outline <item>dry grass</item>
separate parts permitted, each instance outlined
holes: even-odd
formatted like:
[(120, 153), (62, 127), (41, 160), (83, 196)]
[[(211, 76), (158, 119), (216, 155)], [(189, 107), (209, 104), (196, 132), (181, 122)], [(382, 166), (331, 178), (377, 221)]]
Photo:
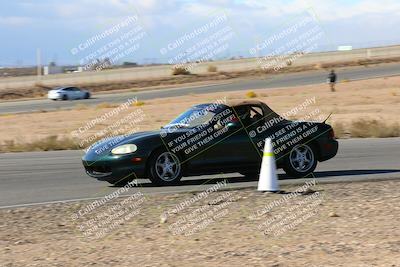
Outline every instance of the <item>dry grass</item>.
[(113, 108), (118, 106), (118, 104), (113, 104), (106, 102), (101, 103), (96, 105), (96, 109), (102, 109), (109, 108)]
[(86, 104), (78, 104), (73, 107), (77, 110), (85, 110), (89, 108)]
[(47, 137), (34, 141), (26, 143), (23, 142), (19, 143), (12, 140), (5, 140), (0, 147), (0, 152), (13, 152), (34, 151), (41, 151), (64, 150), (72, 150), (79, 149), (78, 145), (73, 139), (64, 137), (60, 138), (56, 135), (52, 135)]
[(177, 67), (173, 68), (172, 74), (175, 75), (189, 75), (190, 73), (186, 68), (182, 67)]
[(353, 121), (349, 127), (349, 130), (351, 137), (358, 137), (362, 138), (369, 137), (376, 137), (380, 138), (389, 137), (396, 137), (400, 136), (400, 125), (397, 123), (390, 124), (383, 121), (379, 120), (358, 119), (358, 120)]
[(373, 119), (361, 118), (346, 123), (340, 122), (333, 122), (332, 126), (335, 132), (335, 136), (338, 138), (352, 138), (350, 137), (359, 138), (365, 138), (374, 137), (378, 138), (395, 137), (400, 137), (400, 124), (396, 122), (385, 122), (381, 120)]
[(209, 65), (207, 68), (207, 71), (210, 72), (217, 72), (217, 67), (213, 65)]
[(0, 117), (10, 117), (14, 116), (14, 114), (8, 113), (2, 113), (1, 112)]
[(246, 92), (246, 97), (249, 98), (253, 98), (257, 97), (257, 94), (253, 91), (250, 91)]
[(346, 129), (344, 124), (340, 122), (335, 122), (332, 126), (334, 130), (336, 138), (343, 138), (348, 137), (348, 134), (347, 129)]
[(136, 107), (145, 105), (145, 102), (141, 101), (136, 101), (132, 103), (132, 106), (136, 106)]

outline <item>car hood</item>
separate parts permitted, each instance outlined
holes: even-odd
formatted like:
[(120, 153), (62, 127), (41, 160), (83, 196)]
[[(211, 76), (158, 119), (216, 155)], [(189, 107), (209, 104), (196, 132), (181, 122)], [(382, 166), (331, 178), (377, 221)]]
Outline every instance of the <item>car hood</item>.
[(53, 90), (49, 90), (48, 93), (59, 93), (64, 92), (60, 89), (51, 89)]
[(113, 148), (117, 147), (124, 144), (137, 144), (141, 140), (145, 138), (149, 138), (155, 136), (160, 135), (160, 131), (148, 131), (144, 132), (140, 132), (129, 135), (123, 135), (106, 138), (99, 141), (93, 144), (87, 149), (86, 153), (85, 158), (92, 159), (109, 154)]
[[(139, 143), (139, 148), (147, 140), (154, 140), (155, 137), (160, 138), (168, 138), (164, 134), (168, 128), (163, 128), (163, 129), (152, 131), (138, 132), (133, 134), (127, 135), (121, 135), (103, 139), (91, 145), (86, 151), (84, 158), (87, 160), (94, 160), (104, 156), (110, 153), (113, 148), (126, 144), (134, 144), (138, 145)], [(184, 128), (180, 129), (174, 129), (172, 134), (182, 134), (192, 129), (190, 128)]]

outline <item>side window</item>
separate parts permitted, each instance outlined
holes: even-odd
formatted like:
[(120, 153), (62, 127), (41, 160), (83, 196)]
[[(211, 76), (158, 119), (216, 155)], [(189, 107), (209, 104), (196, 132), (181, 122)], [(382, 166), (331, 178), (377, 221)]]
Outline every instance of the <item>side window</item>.
[(235, 111), (231, 108), (227, 108), (219, 112), (214, 116), (216, 118), (213, 118), (216, 123), (217, 126), (226, 126), (231, 123), (235, 123), (236, 125), (240, 126), (239, 118), (236, 115)]
[(262, 109), (258, 106), (252, 106), (249, 105), (245, 106), (241, 106), (235, 109), (242, 123), (246, 126), (257, 124), (261, 123), (263, 118), (263, 113)]
[(239, 119), (244, 126), (246, 126), (250, 125), (252, 121), (251, 118), (251, 111), (250, 106), (242, 105), (244, 106), (241, 106), (235, 107), (235, 110), (239, 118)]

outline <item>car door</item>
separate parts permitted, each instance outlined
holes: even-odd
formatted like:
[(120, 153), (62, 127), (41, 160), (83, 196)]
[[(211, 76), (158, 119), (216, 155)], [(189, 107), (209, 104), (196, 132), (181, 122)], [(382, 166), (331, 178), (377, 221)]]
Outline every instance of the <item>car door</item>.
[(62, 89), (63, 96), (64, 95), (68, 98), (66, 99), (71, 99), (72, 97), (71, 91), (69, 87)]
[(80, 89), (75, 87), (72, 87), (71, 90), (72, 95), (73, 93), (73, 98), (76, 99), (81, 99), (82, 97), (81, 95), (82, 93)]
[[(208, 146), (202, 149), (194, 163), (198, 169), (212, 169), (224, 171), (234, 171), (242, 168), (245, 166), (249, 166), (257, 164), (258, 159), (260, 156), (255, 145), (252, 142), (251, 138), (249, 138), (247, 127), (249, 126), (246, 122), (241, 120), (235, 110), (230, 109), (233, 120), (222, 123), (222, 127), (218, 132), (214, 131), (216, 137), (209, 142)], [(214, 126), (219, 124), (217, 120)]]
[(274, 112), (267, 114), (263, 114), (260, 116), (259, 110), (262, 110), (262, 107), (257, 108), (257, 105), (252, 108), (256, 113), (252, 118), (254, 122), (248, 128), (248, 133), (251, 138), (253, 143), (256, 144), (260, 156), (263, 155), (264, 146), (266, 137), (271, 139), (276, 159), (281, 158), (286, 150), (285, 149), (285, 136), (288, 132), (284, 127), (289, 123)]
[(223, 159), (223, 164), (230, 165), (232, 169), (236, 168), (243, 169), (243, 167), (252, 168), (259, 168), (263, 156), (265, 139), (270, 137), (274, 142), (274, 138), (280, 134), (285, 125), (279, 120), (274, 120), (275, 123), (271, 123), (271, 120), (276, 114), (265, 114), (262, 106), (255, 104), (249, 104), (235, 107), (235, 114), (239, 119), (240, 124), (232, 128), (232, 135), (215, 145), (215, 155), (224, 151), (230, 156)]
[(263, 152), (262, 150), (263, 144), (265, 137), (262, 135), (257, 134), (257, 130), (260, 126), (264, 124), (266, 114), (264, 114), (263, 110), (260, 106), (256, 105), (247, 105), (248, 113), (249, 118), (243, 121), (245, 128), (246, 136), (249, 142), (252, 146), (252, 150), (248, 154), (248, 162), (252, 165), (261, 162)]
[(265, 140), (264, 136), (258, 135), (257, 130), (260, 126), (260, 125), (264, 124), (266, 114), (264, 114), (263, 109), (259, 106), (255, 104), (250, 104), (246, 105), (243, 105), (235, 108), (237, 114), (240, 119), (241, 124), (243, 128), (239, 135), (235, 136), (234, 142), (238, 143), (242, 149), (239, 153), (240, 153), (239, 157), (242, 161), (242, 165), (251, 167), (259, 165), (261, 161), (263, 153), (262, 149), (260, 149), (260, 144)]

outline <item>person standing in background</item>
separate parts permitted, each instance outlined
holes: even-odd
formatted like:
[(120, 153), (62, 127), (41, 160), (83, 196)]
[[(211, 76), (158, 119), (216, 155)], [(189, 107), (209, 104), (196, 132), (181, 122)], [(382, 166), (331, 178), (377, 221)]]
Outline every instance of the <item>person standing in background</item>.
[(337, 78), (337, 76), (334, 70), (331, 70), (331, 71), (328, 76), (328, 80), (330, 87), (331, 91), (334, 92), (335, 92), (335, 85)]

